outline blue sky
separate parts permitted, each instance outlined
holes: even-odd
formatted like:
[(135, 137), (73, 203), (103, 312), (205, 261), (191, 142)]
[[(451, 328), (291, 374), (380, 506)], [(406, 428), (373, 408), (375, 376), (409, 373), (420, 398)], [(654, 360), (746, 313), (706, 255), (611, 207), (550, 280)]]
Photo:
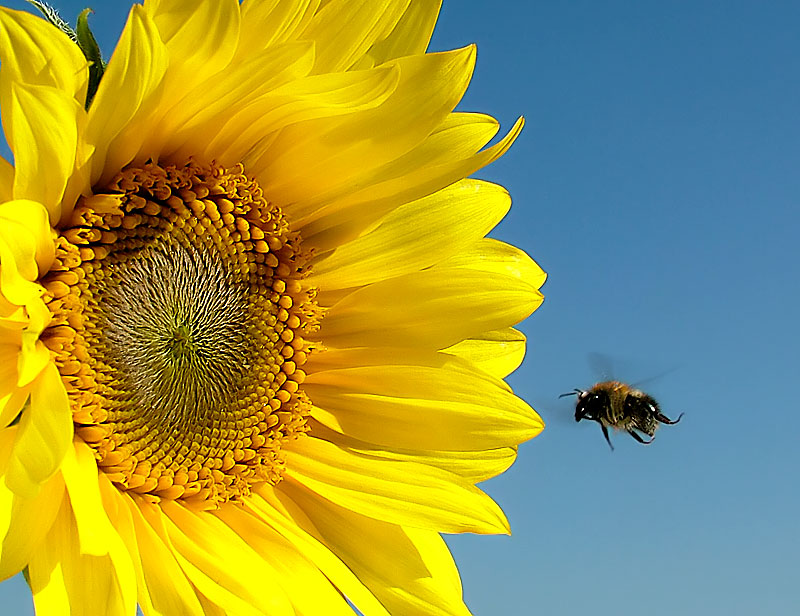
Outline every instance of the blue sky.
[[(800, 606), (796, 577), (800, 568), (798, 520), (796, 410), (798, 327), (796, 319), (800, 177), (800, 80), (800, 4), (795, 2), (649, 1), (490, 2), (475, 0), (446, 0), (432, 46), (436, 50), (478, 43), (478, 69), (460, 109), (493, 114), (508, 129), (519, 114), (526, 116), (527, 127), (508, 155), (476, 176), (506, 185), (515, 201), (511, 213), (493, 234), (525, 249), (549, 272), (544, 305), (522, 327), (529, 338), (528, 358), (511, 379), (514, 389), (540, 412), (549, 425), (541, 436), (522, 446), (516, 466), (484, 487), (502, 504), (512, 524), (513, 537), (458, 536), (449, 539), (462, 574), (467, 602), (476, 616), (547, 614), (639, 615), (791, 614)], [(586, 358), (595, 351), (615, 359), (615, 377), (633, 381), (670, 371), (647, 386), (669, 416), (687, 413), (680, 425), (663, 428), (649, 448), (619, 434), (612, 454), (595, 424), (574, 424), (569, 400), (558, 400), (558, 394), (591, 384), (597, 376)], [(125, 2), (95, 1), (93, 23), (107, 56), (124, 22)], [(0, 601), (10, 613), (32, 613), (25, 584), (17, 578), (0, 585)], [(63, 0), (56, 5), (72, 20), (84, 4)]]

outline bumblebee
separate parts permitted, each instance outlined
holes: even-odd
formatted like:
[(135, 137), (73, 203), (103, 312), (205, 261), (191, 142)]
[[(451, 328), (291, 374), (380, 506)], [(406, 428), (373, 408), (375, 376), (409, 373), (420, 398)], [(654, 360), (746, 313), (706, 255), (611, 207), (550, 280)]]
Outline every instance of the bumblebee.
[[(576, 422), (586, 419), (597, 422), (601, 427), (604, 437), (613, 451), (614, 447), (609, 439), (608, 428), (627, 431), (635, 440), (643, 444), (650, 444), (654, 439), (654, 434), (660, 423), (671, 425), (677, 424), (683, 416), (683, 412), (673, 421), (662, 413), (655, 399), (642, 391), (619, 381), (607, 381), (596, 384), (586, 391), (578, 389), (560, 396), (577, 395), (575, 415)], [(650, 440), (645, 440), (639, 433), (649, 436)]]

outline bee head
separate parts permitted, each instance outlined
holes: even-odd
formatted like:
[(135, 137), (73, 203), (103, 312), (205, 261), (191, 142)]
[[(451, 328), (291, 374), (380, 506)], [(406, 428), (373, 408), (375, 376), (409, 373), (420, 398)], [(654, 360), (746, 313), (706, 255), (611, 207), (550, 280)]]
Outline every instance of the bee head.
[(607, 391), (594, 388), (592, 390), (586, 391), (582, 391), (577, 395), (578, 399), (575, 412), (575, 421), (578, 422), (584, 419), (598, 421), (605, 411), (610, 405), (610, 399)]
[(575, 416), (576, 422), (584, 418), (583, 415), (579, 416), (578, 410), (581, 406), (581, 401), (585, 399), (589, 392), (581, 390), (576, 388), (572, 392), (568, 392), (560, 395), (558, 399), (573, 395), (577, 396), (578, 401), (576, 405), (576, 412)]

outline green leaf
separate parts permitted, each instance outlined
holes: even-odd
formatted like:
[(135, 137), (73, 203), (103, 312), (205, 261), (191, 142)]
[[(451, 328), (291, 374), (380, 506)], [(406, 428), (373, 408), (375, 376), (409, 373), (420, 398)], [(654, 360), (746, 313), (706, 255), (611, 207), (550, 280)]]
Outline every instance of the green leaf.
[(87, 59), (90, 63), (89, 70), (89, 80), (86, 104), (86, 108), (88, 108), (96, 92), (105, 69), (105, 65), (97, 42), (89, 26), (88, 19), (88, 15), (93, 13), (92, 9), (86, 8), (79, 15), (77, 21), (76, 41)]

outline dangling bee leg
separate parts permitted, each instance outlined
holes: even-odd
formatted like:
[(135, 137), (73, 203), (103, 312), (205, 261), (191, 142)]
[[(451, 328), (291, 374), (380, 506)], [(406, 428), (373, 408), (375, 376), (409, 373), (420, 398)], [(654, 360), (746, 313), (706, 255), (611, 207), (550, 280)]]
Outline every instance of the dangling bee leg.
[(614, 447), (610, 440), (607, 428), (604, 424), (603, 424), (599, 422), (604, 436), (612, 451), (614, 450)]
[(626, 431), (636, 440), (640, 443), (647, 445), (653, 442), (654, 438), (652, 438), (649, 440), (644, 440), (639, 434), (634, 431), (630, 429)]
[(685, 413), (681, 413), (675, 420), (671, 420), (660, 412), (659, 412), (654, 416), (658, 421), (665, 424), (672, 425), (676, 424), (680, 421), (684, 414)]

